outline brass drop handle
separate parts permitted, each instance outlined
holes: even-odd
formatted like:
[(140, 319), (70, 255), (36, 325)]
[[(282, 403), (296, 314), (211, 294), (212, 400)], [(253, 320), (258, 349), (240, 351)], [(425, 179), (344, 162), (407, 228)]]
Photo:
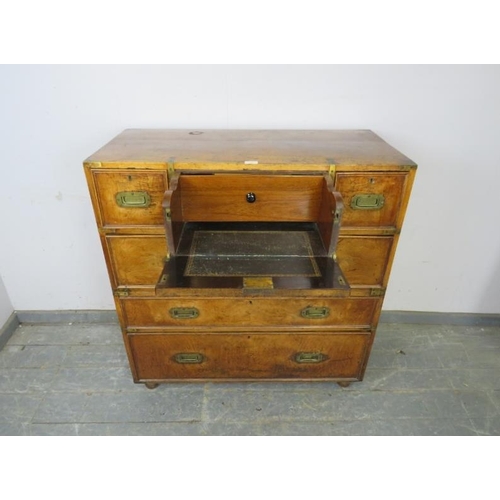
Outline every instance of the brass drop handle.
[(174, 361), (181, 364), (199, 364), (203, 362), (205, 358), (204, 357), (201, 353), (178, 353), (174, 355)]
[(295, 355), (295, 362), (302, 364), (313, 364), (320, 363), (326, 360), (327, 356), (319, 352), (300, 352)]
[(327, 307), (322, 307), (308, 306), (301, 311), (301, 317), (308, 319), (322, 319), (327, 318), (330, 314), (330, 309)]
[(199, 310), (195, 307), (177, 307), (169, 309), (170, 316), (174, 319), (195, 319), (200, 315)]

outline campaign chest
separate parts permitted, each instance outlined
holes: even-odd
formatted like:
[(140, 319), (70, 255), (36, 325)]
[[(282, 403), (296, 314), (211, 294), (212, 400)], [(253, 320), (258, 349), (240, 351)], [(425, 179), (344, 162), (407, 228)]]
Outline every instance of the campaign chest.
[(152, 388), (163, 382), (185, 381), (306, 380), (332, 380), (344, 385), (364, 378), (417, 165), (369, 130), (126, 130), (83, 162), (113, 294), (134, 381)]

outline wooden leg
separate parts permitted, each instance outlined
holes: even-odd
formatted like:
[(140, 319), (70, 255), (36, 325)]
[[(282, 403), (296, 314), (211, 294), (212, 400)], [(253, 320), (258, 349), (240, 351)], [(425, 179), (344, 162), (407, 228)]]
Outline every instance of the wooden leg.
[(145, 385), (147, 388), (152, 390), (153, 389), (157, 388), (159, 384), (158, 383), (150, 382), (146, 382)]
[(337, 384), (341, 387), (347, 387), (349, 386), (351, 382), (349, 381), (338, 381)]

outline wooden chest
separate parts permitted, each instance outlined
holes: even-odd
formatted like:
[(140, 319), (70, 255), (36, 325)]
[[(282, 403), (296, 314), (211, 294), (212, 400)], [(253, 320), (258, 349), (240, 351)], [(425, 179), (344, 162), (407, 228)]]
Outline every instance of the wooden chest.
[(362, 379), (368, 361), (417, 165), (370, 131), (126, 130), (83, 163), (133, 377), (151, 389), (161, 382), (213, 380), (333, 380), (343, 385)]

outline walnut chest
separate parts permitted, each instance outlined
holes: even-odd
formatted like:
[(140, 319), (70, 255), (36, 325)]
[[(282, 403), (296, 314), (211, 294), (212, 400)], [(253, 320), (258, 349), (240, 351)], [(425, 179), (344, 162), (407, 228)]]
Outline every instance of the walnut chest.
[(83, 163), (133, 378), (151, 388), (162, 382), (220, 380), (333, 380), (343, 385), (362, 379), (368, 361), (417, 165), (370, 131), (216, 130), (126, 130)]

